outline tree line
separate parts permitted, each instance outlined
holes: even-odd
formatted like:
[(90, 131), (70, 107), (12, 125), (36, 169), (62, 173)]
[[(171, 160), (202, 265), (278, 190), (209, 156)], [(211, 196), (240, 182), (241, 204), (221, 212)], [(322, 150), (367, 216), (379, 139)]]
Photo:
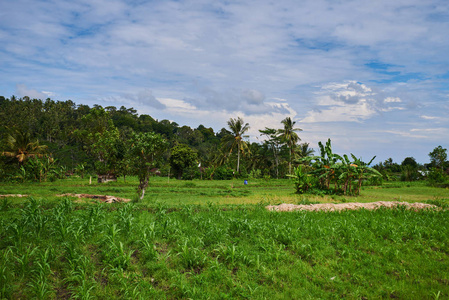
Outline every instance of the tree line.
[(446, 149), (438, 146), (429, 155), (431, 163), (420, 167), (412, 157), (407, 157), (400, 165), (393, 162), (391, 158), (372, 167), (360, 159), (351, 154), (342, 156), (332, 153), (329, 139), (325, 146), (319, 142), (319, 152), (316, 156), (308, 143), (301, 142), (298, 132), (302, 131), (290, 117), (281, 120), (278, 128), (266, 128), (258, 130), (264, 141), (259, 143), (249, 141), (246, 135), (251, 126), (240, 117), (230, 118), (226, 125), (217, 132), (203, 125), (193, 128), (167, 120), (157, 120), (146, 114), (140, 114), (133, 108), (77, 104), (70, 100), (62, 101), (10, 97), (10, 99), (0, 96), (0, 136), (2, 140), (0, 162), (0, 180), (33, 180), (42, 181), (62, 178), (73, 173), (115, 177), (133, 175), (139, 175), (139, 190), (142, 198), (150, 175), (172, 176), (181, 179), (229, 179), (237, 177), (246, 178), (285, 178), (293, 175), (297, 180), (297, 192), (304, 192), (314, 187), (329, 191), (334, 184), (334, 191), (356, 194), (360, 191), (361, 182), (369, 177), (378, 180), (395, 180), (398, 176), (402, 180), (416, 180), (428, 175), (439, 182), (445, 180), (448, 166)]
[(0, 179), (5, 180), (22, 180), (26, 179), (45, 180), (75, 171), (82, 176), (86, 173), (121, 176), (135, 175), (139, 172), (133, 167), (135, 155), (131, 152), (138, 138), (150, 134), (160, 137), (164, 144), (163, 151), (149, 164), (151, 172), (163, 175), (172, 175), (180, 179), (202, 178), (207, 179), (228, 179), (234, 177), (252, 177), (283, 178), (292, 172), (292, 166), (296, 159), (310, 155), (313, 151), (307, 143), (301, 143), (297, 132), (301, 131), (289, 117), (281, 121), (279, 128), (265, 128), (259, 132), (266, 140), (262, 143), (250, 142), (246, 134), (250, 127), (241, 117), (231, 118), (223, 128), (217, 132), (203, 125), (193, 128), (167, 120), (157, 120), (146, 114), (138, 114), (134, 108), (95, 105), (91, 107), (71, 101), (57, 101), (15, 97), (7, 98), (0, 96), (0, 135), (2, 139), (2, 154), (0, 164)]

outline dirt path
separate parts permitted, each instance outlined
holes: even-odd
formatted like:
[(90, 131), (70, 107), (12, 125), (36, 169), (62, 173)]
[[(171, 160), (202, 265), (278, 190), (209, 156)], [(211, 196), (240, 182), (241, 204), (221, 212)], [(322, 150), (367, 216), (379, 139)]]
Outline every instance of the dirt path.
[(334, 204), (330, 203), (316, 204), (304, 205), (286, 204), (274, 205), (266, 206), (266, 209), (272, 211), (294, 211), (298, 210), (309, 211), (334, 211), (349, 210), (366, 209), (371, 210), (378, 209), (382, 207), (391, 208), (396, 208), (399, 206), (404, 206), (408, 209), (416, 210), (429, 209), (437, 209), (438, 207), (434, 205), (422, 203), (412, 203), (393, 201), (389, 202), (385, 201), (378, 201), (380, 202), (360, 203), (346, 203)]

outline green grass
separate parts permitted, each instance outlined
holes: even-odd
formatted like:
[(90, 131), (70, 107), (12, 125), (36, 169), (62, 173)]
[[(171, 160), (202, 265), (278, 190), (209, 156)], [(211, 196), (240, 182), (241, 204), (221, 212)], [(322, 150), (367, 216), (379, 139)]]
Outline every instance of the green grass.
[(143, 201), (137, 204), (129, 203), (105, 204), (89, 200), (75, 203), (73, 198), (54, 196), (61, 193), (111, 194), (117, 196), (131, 198), (135, 195), (136, 179), (131, 177), (127, 182), (89, 185), (88, 179), (74, 179), (40, 184), (1, 184), (0, 194), (21, 193), (34, 197), (0, 199), (0, 299), (77, 299), (235, 299), (315, 299), (319, 298), (370, 299), (388, 298), (411, 299), (449, 299), (449, 210), (429, 210), (416, 212), (403, 209), (368, 211), (364, 210), (328, 213), (320, 212), (269, 212), (264, 209), (265, 204), (288, 203), (338, 202), (394, 200), (430, 202), (445, 207), (448, 201), (448, 190), (427, 187), (419, 183), (364, 188), (360, 197), (327, 197), (295, 195), (291, 180), (251, 180), (246, 187), (242, 181), (182, 181), (154, 178)]
[[(204, 180), (182, 181), (158, 177), (152, 178), (143, 203), (150, 204), (156, 201), (163, 201), (172, 206), (195, 204), (205, 205), (210, 202), (217, 205), (244, 204), (256, 204), (262, 202), (269, 204), (292, 203), (300, 203), (306, 201), (313, 203), (322, 202), (330, 202), (334, 203), (345, 202), (401, 201), (414, 202), (422, 202), (438, 200), (444, 202), (449, 200), (449, 189), (439, 188), (427, 186), (424, 182), (397, 182), (387, 183), (379, 187), (375, 186), (362, 187), (361, 195), (356, 197), (346, 196), (332, 196), (302, 195), (294, 194), (293, 180), (269, 180), (257, 179), (249, 180), (249, 185), (244, 185), (243, 180), (236, 180), (216, 181)], [(137, 177), (127, 177), (126, 184), (121, 177), (118, 182), (111, 182), (104, 184), (99, 184), (93, 179), (91, 185), (88, 178), (73, 177), (66, 180), (59, 180), (55, 182), (35, 183), (0, 183), (0, 194), (26, 194), (38, 198), (59, 201), (58, 194), (73, 193), (102, 194), (112, 195), (132, 199), (136, 197)], [(18, 198), (11, 200), (20, 203), (22, 199)]]

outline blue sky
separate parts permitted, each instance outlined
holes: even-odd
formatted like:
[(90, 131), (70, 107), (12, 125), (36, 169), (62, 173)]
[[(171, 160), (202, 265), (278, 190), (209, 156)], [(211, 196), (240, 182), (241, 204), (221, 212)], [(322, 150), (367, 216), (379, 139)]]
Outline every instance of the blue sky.
[(438, 144), (449, 149), (449, 1), (414, 0), (300, 1), (219, 1), (31, 0), (0, 1), (0, 95), (60, 100), (72, 100), (79, 104), (134, 107), (140, 113), (194, 127), (200, 124), (220, 130), (231, 117), (240, 116), (251, 125), (251, 141), (257, 141), (259, 129), (266, 127), (279, 128), (281, 120), (289, 115), (303, 131), (299, 136), (316, 149), (317, 142), (332, 139), (335, 153), (352, 153), (368, 161), (374, 154), (379, 162), (391, 157), (399, 164), (406, 156), (414, 156), (421, 164), (429, 161), (428, 155)]

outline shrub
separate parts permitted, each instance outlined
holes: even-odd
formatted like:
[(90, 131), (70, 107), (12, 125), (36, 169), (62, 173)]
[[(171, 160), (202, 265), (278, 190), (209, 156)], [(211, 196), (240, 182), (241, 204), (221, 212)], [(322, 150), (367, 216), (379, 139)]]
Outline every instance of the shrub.
[(218, 180), (228, 180), (232, 179), (234, 175), (234, 171), (230, 168), (225, 166), (221, 166), (217, 168), (216, 167), (213, 177), (213, 179)]
[(313, 187), (314, 187), (315, 182), (315, 178), (306, 172), (304, 172), (302, 166), (300, 165), (296, 168), (294, 168), (294, 175), (289, 176), (295, 178), (295, 183), (296, 193), (301, 194), (303, 194), (307, 192)]
[(442, 183), (446, 181), (446, 177), (444, 173), (441, 169), (435, 168), (431, 168), (428, 174), (427, 173), (427, 177), (429, 184), (433, 186), (437, 184)]

